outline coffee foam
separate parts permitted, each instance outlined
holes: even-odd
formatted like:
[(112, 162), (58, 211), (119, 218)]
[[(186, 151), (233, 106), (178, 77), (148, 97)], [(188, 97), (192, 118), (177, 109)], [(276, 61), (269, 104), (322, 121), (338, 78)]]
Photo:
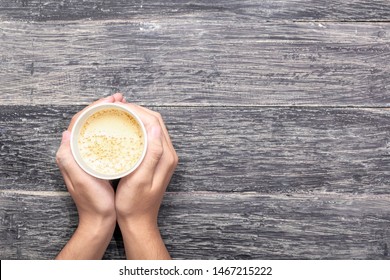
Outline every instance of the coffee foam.
[(117, 109), (104, 109), (91, 115), (82, 126), (78, 140), (78, 148), (81, 156), (85, 163), (97, 172), (107, 175), (116, 175), (132, 168), (137, 162), (142, 155), (144, 144), (144, 140), (142, 130), (137, 121), (127, 112)]

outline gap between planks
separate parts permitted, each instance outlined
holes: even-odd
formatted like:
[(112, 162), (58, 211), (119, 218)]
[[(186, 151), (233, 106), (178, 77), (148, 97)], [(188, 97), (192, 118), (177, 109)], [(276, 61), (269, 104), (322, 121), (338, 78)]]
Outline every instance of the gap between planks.
[[(187, 16), (179, 16), (175, 16), (165, 17), (158, 17), (154, 16), (152, 20), (147, 17), (142, 17), (131, 19), (98, 19), (94, 20), (88, 19), (62, 20), (46, 20), (42, 21), (38, 20), (31, 20), (23, 22), (16, 20), (11, 20), (7, 19), (0, 20), (1, 23), (11, 23), (18, 22), (28, 24), (52, 24), (50, 23), (59, 24), (81, 24), (85, 23), (92, 24), (90, 23), (103, 24), (116, 24), (141, 23), (145, 21), (150, 22), (156, 22), (167, 19), (172, 18), (184, 18)], [(390, 19), (382, 19), (364, 20), (342, 19), (324, 19), (318, 20), (290, 19), (292, 20), (286, 19), (279, 20), (277, 19), (265, 19), (257, 22), (272, 23), (276, 24), (281, 23), (344, 23), (365, 23), (376, 24), (374, 23), (383, 24), (390, 24)]]
[[(226, 104), (206, 104), (182, 103), (178, 104), (174, 103), (169, 103), (158, 105), (151, 103), (133, 102), (136, 104), (142, 106), (157, 108), (230, 108), (234, 109), (241, 108), (254, 108), (275, 109), (280, 108), (303, 109), (307, 108), (324, 109), (348, 109), (365, 110), (369, 111), (378, 109), (379, 110), (390, 110), (390, 103), (382, 106), (356, 105), (322, 105), (318, 104), (296, 105), (289, 104), (273, 105), (251, 104), (228, 105)], [(68, 103), (60, 104), (45, 104), (35, 103), (27, 105), (28, 104), (19, 104), (21, 105), (13, 104), (8, 105), (0, 103), (0, 107), (56, 107), (79, 106), (86, 106), (90, 105), (93, 101), (91, 102), (77, 102), (69, 104)], [(111, 95), (103, 95), (102, 98), (110, 96)]]
[[(279, 199), (284, 197), (288, 199), (296, 197), (309, 199), (313, 199), (313, 197), (330, 198), (335, 198), (348, 197), (358, 199), (377, 199), (375, 198), (388, 199), (390, 202), (390, 196), (386, 195), (370, 194), (343, 194), (335, 192), (309, 192), (311, 193), (303, 192), (296, 192), (292, 194), (269, 194), (258, 192), (248, 191), (250, 192), (229, 192), (207, 191), (178, 192), (169, 192), (169, 191), (165, 193), (165, 196), (175, 196), (179, 195), (198, 196), (196, 195), (202, 196), (206, 195), (215, 196), (234, 197), (238, 195), (244, 197), (262, 197), (279, 198)], [(0, 196), (6, 196), (21, 195), (28, 196), (51, 197), (67, 197), (71, 195), (68, 192), (64, 191), (32, 191), (10, 190), (0, 190)]]

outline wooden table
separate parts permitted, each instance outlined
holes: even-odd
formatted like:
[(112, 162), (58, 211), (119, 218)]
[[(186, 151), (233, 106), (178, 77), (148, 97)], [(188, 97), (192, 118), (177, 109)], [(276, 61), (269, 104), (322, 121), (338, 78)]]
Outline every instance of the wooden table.
[[(361, 0), (197, 1), (130, 1), (102, 0), (76, 1), (0, 0), (0, 259), (51, 259), (60, 251), (76, 227), (78, 216), (55, 162), (55, 154), (60, 142), (61, 133), (67, 126), (72, 115), (94, 100), (118, 91), (123, 92), (128, 100), (160, 112), (165, 120), (180, 158), (180, 163), (164, 198), (159, 217), (161, 232), (172, 257), (178, 259), (390, 259), (390, 0)], [(104, 258), (125, 258), (121, 236), (117, 230)]]

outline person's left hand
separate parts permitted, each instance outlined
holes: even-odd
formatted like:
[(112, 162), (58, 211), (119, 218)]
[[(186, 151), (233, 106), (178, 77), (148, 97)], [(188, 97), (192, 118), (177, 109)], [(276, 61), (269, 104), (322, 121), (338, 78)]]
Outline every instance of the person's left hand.
[[(58, 257), (84, 258), (100, 258), (104, 252), (112, 236), (116, 223), (115, 198), (115, 192), (109, 181), (96, 178), (88, 174), (81, 169), (73, 157), (70, 146), (70, 135), (75, 122), (82, 112), (93, 105), (106, 102), (110, 103), (123, 101), (123, 96), (119, 93), (99, 100), (93, 103), (75, 115), (73, 117), (67, 130), (63, 132), (62, 141), (56, 155), (56, 160), (68, 190), (76, 205), (79, 216), (79, 223), (76, 232), (88, 238), (94, 238), (96, 242), (101, 239), (103, 244), (98, 244), (97, 247), (103, 247), (94, 254), (90, 255), (67, 256), (60, 253)], [(78, 252), (81, 254), (84, 252)]]

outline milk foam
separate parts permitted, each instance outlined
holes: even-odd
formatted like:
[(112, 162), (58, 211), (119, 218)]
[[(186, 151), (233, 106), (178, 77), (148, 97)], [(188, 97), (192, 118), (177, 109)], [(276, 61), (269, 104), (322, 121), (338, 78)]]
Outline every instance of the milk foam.
[(95, 113), (88, 118), (80, 131), (78, 142), (78, 147), (82, 158), (90, 167), (100, 173), (107, 175), (116, 175), (132, 168), (137, 162), (142, 155), (144, 144), (144, 140), (142, 130), (140, 126), (137, 122), (129, 113), (116, 109), (105, 109)]

